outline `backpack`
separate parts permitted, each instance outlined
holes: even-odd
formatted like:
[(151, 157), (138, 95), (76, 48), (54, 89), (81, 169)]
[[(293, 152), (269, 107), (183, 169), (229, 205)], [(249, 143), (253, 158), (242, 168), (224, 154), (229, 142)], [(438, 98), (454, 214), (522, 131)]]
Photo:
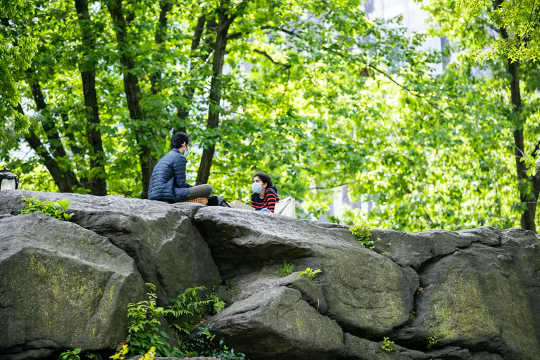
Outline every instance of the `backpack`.
[(208, 206), (214, 206), (231, 207), (223, 197), (219, 196), (210, 196), (208, 199)]

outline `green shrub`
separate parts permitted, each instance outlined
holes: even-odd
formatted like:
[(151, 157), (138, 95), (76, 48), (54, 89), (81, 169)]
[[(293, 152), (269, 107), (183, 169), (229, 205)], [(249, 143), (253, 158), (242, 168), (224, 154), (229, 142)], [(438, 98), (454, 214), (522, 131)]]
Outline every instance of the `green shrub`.
[(59, 355), (58, 360), (79, 360), (83, 359), (88, 360), (97, 360), (101, 359), (98, 355), (91, 353), (85, 353), (83, 354), (82, 350), (80, 348), (76, 348), (72, 350), (67, 350), (63, 352)]
[(350, 229), (351, 233), (355, 236), (360, 244), (364, 247), (369, 249), (373, 249), (374, 247), (374, 243), (371, 234), (370, 230), (362, 225), (357, 225), (350, 227)]
[(80, 358), (79, 354), (81, 353), (81, 349), (79, 348), (78, 348), (71, 350), (67, 350), (60, 354), (59, 359), (60, 360), (80, 360)]
[(393, 352), (394, 350), (394, 346), (393, 348), (394, 343), (395, 342), (391, 341), (389, 337), (384, 337), (383, 341), (383, 345), (381, 347), (382, 350), (386, 352)]
[(194, 357), (202, 356), (203, 357), (216, 357), (222, 360), (241, 360), (246, 359), (245, 354), (235, 352), (234, 349), (230, 348), (224, 343), (223, 339), (217, 340), (215, 335), (207, 325), (202, 324), (185, 339), (183, 344), (187, 356)]
[(331, 215), (330, 215), (326, 216), (326, 217), (328, 221), (329, 222), (335, 224), (339, 224), (337, 225), (341, 224), (341, 219), (340, 221), (339, 217)]
[(200, 297), (202, 296), (198, 293), (205, 289), (204, 285), (199, 287), (189, 288), (175, 298), (171, 303), (167, 309), (167, 318), (171, 323), (179, 338), (179, 344), (182, 336), (191, 334), (200, 324), (204, 318), (204, 315), (208, 312), (210, 308), (215, 311), (214, 305), (218, 302), (222, 302), (223, 306), (217, 306), (222, 309), (224, 307), (224, 303), (216, 296), (212, 294)]
[[(147, 299), (134, 304), (128, 304), (128, 314), (129, 322), (128, 331), (129, 355), (136, 355), (143, 354), (153, 346), (155, 350), (156, 356), (173, 356), (178, 357), (213, 356), (218, 353), (220, 359), (239, 360), (244, 359), (246, 355), (237, 353), (225, 346), (222, 341), (217, 342), (214, 335), (204, 323), (204, 316), (208, 314), (214, 314), (223, 310), (226, 303), (202, 286), (187, 289), (179, 295), (166, 307), (156, 306), (157, 299), (155, 286), (147, 283)], [(178, 347), (171, 346), (169, 337), (163, 329), (163, 322), (165, 318), (175, 332)]]
[(311, 280), (314, 280), (317, 275), (322, 272), (320, 269), (317, 269), (313, 270), (312, 268), (308, 267), (305, 270), (299, 273), (299, 276), (304, 276)]
[(431, 349), (433, 346), (437, 344), (438, 340), (439, 339), (435, 336), (431, 336), (427, 338), (429, 339), (428, 340), (427, 349)]
[(291, 274), (293, 274), (292, 273), (294, 269), (294, 265), (286, 262), (285, 260), (279, 270), (279, 273), (280, 277), (285, 277)]
[(156, 289), (155, 284), (147, 283), (147, 291), (145, 300), (128, 304), (128, 313), (127, 315), (129, 320), (128, 331), (129, 355), (136, 355), (143, 354), (154, 345), (155, 347), (157, 356), (172, 356), (183, 357), (184, 355), (180, 350), (170, 345), (169, 340), (169, 336), (162, 328), (162, 322), (167, 313), (165, 308), (157, 306), (157, 297), (155, 293)]
[(30, 198), (24, 197), (23, 199), (26, 204), (26, 208), (22, 209), (20, 213), (23, 214), (27, 214), (35, 212), (41, 212), (48, 216), (55, 218), (60, 220), (67, 221), (71, 219), (73, 215), (66, 212), (66, 211), (70, 204), (69, 199), (59, 200), (55, 202), (49, 201), (42, 201), (36, 198)]

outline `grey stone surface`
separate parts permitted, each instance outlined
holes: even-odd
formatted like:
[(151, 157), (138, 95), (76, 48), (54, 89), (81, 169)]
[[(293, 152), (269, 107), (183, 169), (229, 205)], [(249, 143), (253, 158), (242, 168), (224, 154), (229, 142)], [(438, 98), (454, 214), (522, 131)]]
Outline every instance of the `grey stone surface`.
[(41, 200), (53, 201), (69, 199), (70, 203), (68, 211), (74, 214), (71, 221), (108, 238), (117, 246), (126, 251), (135, 261), (137, 267), (146, 282), (151, 282), (157, 286), (159, 298), (166, 302), (173, 298), (187, 288), (202, 285), (214, 285), (220, 282), (219, 272), (213, 260), (208, 246), (191, 222), (190, 217), (202, 205), (187, 203), (172, 205), (156, 201), (126, 198), (118, 196), (108, 196), (102, 197), (87, 195), (60, 193), (48, 193), (24, 191), (1, 191), (0, 196), (0, 213), (4, 212), (17, 213), (23, 206), (23, 196), (37, 198)]
[(500, 354), (509, 359), (540, 359), (540, 355), (536, 320), (539, 309), (538, 304), (531, 303), (526, 290), (521, 284), (520, 279), (523, 269), (520, 265), (499, 260), (498, 255), (504, 254), (508, 250), (490, 247), (480, 244), (474, 244), (469, 248), (458, 251), (427, 267), (421, 275), (421, 280), (424, 290), (418, 298), (416, 316), (411, 325), (401, 330), (399, 334), (402, 339), (437, 337), (440, 344), (453, 344), (467, 348), (481, 348)]
[(394, 351), (384, 351), (383, 349), (384, 341), (377, 342), (357, 337), (347, 333), (344, 335), (345, 350), (343, 354), (343, 358), (349, 360), (409, 360), (416, 359), (420, 360), (427, 359), (431, 359), (428, 355), (420, 351), (410, 350), (394, 344), (393, 347)]
[(0, 318), (2, 322), (0, 329), (0, 354), (19, 350), (8, 358), (43, 356), (43, 352), (50, 352), (50, 348), (64, 348), (109, 349), (126, 337), (126, 319), (127, 304), (142, 298), (144, 290), (143, 281), (132, 260), (126, 253), (112, 244), (107, 239), (77, 225), (48, 217), (40, 213), (0, 218)]
[(300, 291), (303, 299), (310, 304), (321, 313), (326, 313), (328, 308), (325, 296), (320, 281), (316, 280), (312, 280), (300, 275), (300, 270), (284, 277), (279, 277), (279, 270), (277, 266), (267, 266), (251, 273), (238, 275), (236, 278), (229, 280), (228, 285), (221, 288), (222, 296), (230, 303), (245, 299), (258, 292), (272, 288), (282, 286), (286, 286)]
[(486, 352), (480, 352), (472, 355), (472, 360), (503, 360), (503, 357), (497, 354), (490, 353)]
[[(154, 357), (154, 360), (220, 360), (220, 359), (213, 357), (189, 357), (185, 358), (171, 357)], [(135, 360), (141, 359), (144, 357), (142, 356), (137, 356), (130, 359)]]
[(407, 321), (413, 306), (413, 295), (418, 285), (418, 278), (415, 272), (409, 269), (404, 269), (387, 258), (362, 247), (345, 228), (322, 228), (314, 223), (252, 212), (242, 212), (232, 209), (203, 207), (195, 214), (194, 222), (210, 245), (216, 261), (227, 278), (234, 278), (247, 273), (257, 273), (263, 264), (273, 263), (280, 264), (285, 260), (322, 270), (318, 279), (322, 285), (328, 315), (346, 327), (377, 334), (382, 334)]
[(43, 348), (41, 349), (33, 349), (21, 350), (14, 353), (9, 354), (9, 353), (4, 354), (0, 354), (0, 360), (17, 360), (40, 359), (44, 359), (49, 357), (54, 354), (54, 349), (47, 349)]
[[(516, 307), (517, 304), (506, 304), (504, 311), (508, 313), (517, 312), (529, 312), (531, 316), (529, 320), (534, 327), (536, 335), (536, 344), (540, 344), (540, 237), (532, 232), (519, 229), (502, 230), (502, 248), (504, 251), (502, 259), (498, 257), (499, 262), (502, 269), (502, 274), (507, 279), (518, 278), (518, 286), (525, 298), (525, 303), (521, 309)], [(505, 299), (501, 298), (501, 304), (508, 300), (508, 296)], [(530, 335), (522, 334), (526, 338), (533, 337)], [(486, 281), (491, 280), (487, 277)]]
[(411, 266), (416, 269), (429, 260), (450, 254), (460, 248), (465, 248), (476, 242), (483, 243), (487, 245), (495, 246), (500, 245), (500, 241), (501, 235), (500, 230), (492, 227), (481, 227), (481, 228), (459, 231), (459, 232), (439, 230), (431, 230), (413, 234), (390, 230), (386, 230), (376, 229), (371, 231), (372, 237), (376, 251), (383, 254), (387, 255), (397, 263), (404, 266)]
[(336, 322), (320, 314), (311, 306), (304, 301), (299, 291), (285, 287), (274, 287), (259, 292), (245, 299), (236, 302), (210, 320), (210, 324), (214, 327), (215, 331), (229, 341), (236, 350), (249, 353), (250, 357), (257, 359), (276, 359), (280, 358), (303, 359), (331, 359), (343, 349), (343, 332)]
[(340, 248), (345, 251), (357, 247), (354, 243), (354, 239), (348, 230), (341, 228), (323, 228), (312, 222), (295, 220), (286, 217), (256, 212), (251, 212), (235, 209), (212, 207), (203, 207), (195, 214), (194, 222), (212, 248), (215, 260), (219, 263), (221, 270), (230, 268), (234, 274), (236, 267), (240, 265), (255, 264), (270, 260), (292, 259), (311, 256), (322, 252), (329, 247)]
[[(489, 227), (457, 231), (432, 230), (415, 234), (384, 230), (372, 230), (376, 252), (363, 248), (346, 228), (235, 209), (211, 207), (190, 203), (172, 204), (111, 196), (99, 197), (85, 195), (3, 191), (0, 195), (0, 214), (12, 214), (0, 217), (0, 318), (16, 324), (8, 335), (0, 334), (0, 360), (47, 357), (54, 350), (77, 347), (86, 349), (114, 347), (114, 340), (125, 333), (125, 304), (130, 295), (134, 302), (142, 297), (142, 290), (121, 290), (142, 287), (142, 279), (157, 284), (160, 298), (168, 300), (187, 287), (221, 283), (217, 291), (228, 302), (225, 310), (209, 320), (235, 350), (247, 353), (250, 359), (351, 359), (531, 360), (540, 358), (540, 236), (521, 230), (501, 230)], [(38, 214), (15, 216), (21, 208), (23, 195), (44, 200), (70, 199), (74, 223), (60, 222)], [(298, 275), (307, 267), (323, 271), (312, 280)], [(385, 335), (395, 341), (394, 352), (385, 352), (381, 349)], [(85, 324), (84, 331), (95, 329), (95, 334), (80, 341), (79, 324)], [(59, 306), (67, 311), (57, 318), (33, 315), (59, 311)], [(285, 261), (291, 265), (293, 273), (284, 277), (279, 271)], [(104, 293), (115, 289), (118, 300), (107, 302)], [(11, 311), (26, 306), (32, 319)], [(66, 295), (58, 306), (53, 301), (60, 290)], [(40, 336), (49, 329), (58, 327), (54, 337)], [(437, 343), (428, 349), (428, 338), (437, 337)], [(68, 315), (77, 327), (62, 322)], [(96, 308), (88, 314), (74, 308)], [(122, 320), (119, 313), (109, 309), (123, 309)], [(100, 347), (91, 342), (100, 338)]]
[(406, 348), (396, 344), (392, 345), (393, 351), (383, 351), (384, 341), (380, 341), (376, 342), (356, 337), (346, 333), (344, 338), (345, 344), (345, 351), (340, 359), (353, 360), (500, 360), (504, 359), (500, 355), (486, 352), (473, 354), (467, 349), (454, 346), (447, 346), (438, 350), (419, 351)]

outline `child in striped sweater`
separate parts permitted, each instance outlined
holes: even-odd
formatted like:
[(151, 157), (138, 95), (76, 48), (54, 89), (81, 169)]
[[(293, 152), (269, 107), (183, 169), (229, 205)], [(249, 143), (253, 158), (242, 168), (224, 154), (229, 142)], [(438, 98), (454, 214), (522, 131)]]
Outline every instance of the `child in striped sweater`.
[(258, 172), (253, 176), (252, 181), (252, 194), (251, 198), (252, 206), (256, 211), (267, 212), (274, 212), (276, 203), (279, 201), (279, 197), (277, 193), (277, 189), (273, 185), (270, 177), (266, 173), (262, 172)]

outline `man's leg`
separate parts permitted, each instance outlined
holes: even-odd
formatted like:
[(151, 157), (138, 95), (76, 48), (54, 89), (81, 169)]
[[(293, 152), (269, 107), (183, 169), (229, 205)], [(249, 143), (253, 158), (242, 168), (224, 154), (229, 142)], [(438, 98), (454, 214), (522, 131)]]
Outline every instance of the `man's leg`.
[(189, 195), (188, 199), (192, 199), (201, 197), (205, 197), (205, 198), (209, 197), (212, 192), (213, 189), (210, 185), (206, 184), (201, 184), (203, 185), (198, 185), (188, 188), (189, 194)]

